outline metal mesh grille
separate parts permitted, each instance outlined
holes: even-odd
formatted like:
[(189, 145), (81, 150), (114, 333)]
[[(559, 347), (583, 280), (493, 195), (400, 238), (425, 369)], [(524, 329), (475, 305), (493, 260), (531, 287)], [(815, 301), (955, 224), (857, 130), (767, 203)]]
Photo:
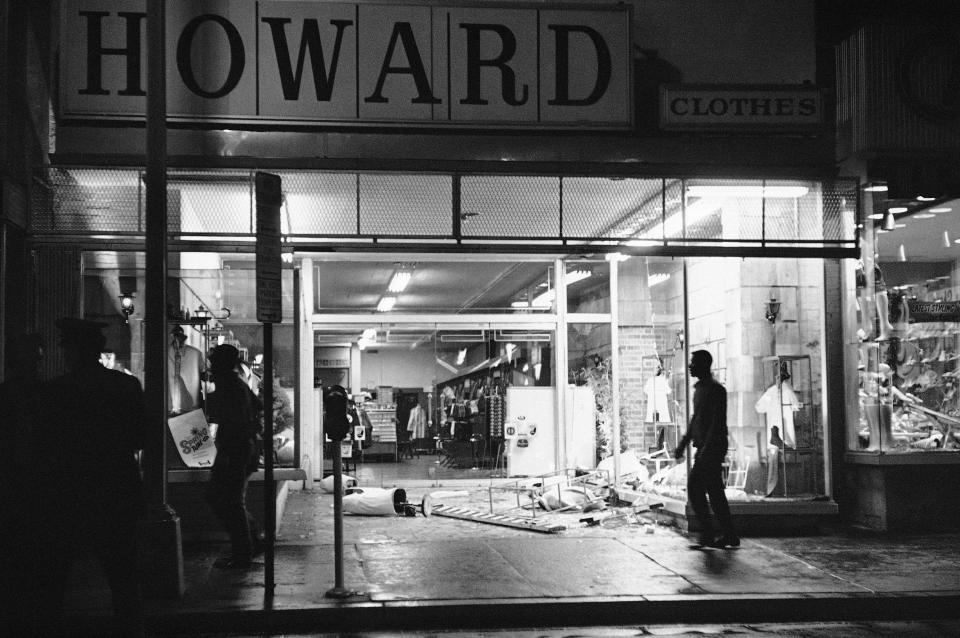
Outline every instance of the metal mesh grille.
[[(508, 239), (514, 246), (546, 240), (605, 241), (628, 246), (792, 246), (856, 248), (857, 184), (852, 179), (832, 182), (739, 180), (471, 175), (460, 178), (461, 238)], [(293, 171), (282, 173), (285, 201), (282, 217), (284, 235), (313, 239), (353, 237), (362, 238), (455, 239), (452, 212), (455, 208), (453, 175), (348, 173)], [(31, 232), (38, 234), (143, 234), (144, 230), (145, 193), (140, 170), (43, 168), (31, 192)], [(170, 171), (168, 190), (169, 230), (180, 235), (251, 235), (255, 232), (253, 170)]]
[(855, 241), (856, 235), (857, 211), (859, 207), (857, 183), (852, 181), (838, 181), (825, 184), (822, 191), (820, 206), (822, 210), (822, 227), (818, 229), (812, 229), (811, 235), (829, 241)]
[(170, 217), (170, 228), (171, 232), (192, 233), (238, 234), (252, 234), (255, 230), (252, 206), (252, 174), (248, 171), (223, 171), (181, 172), (168, 173), (168, 197), (172, 200), (175, 192), (179, 198), (180, 204), (179, 225), (175, 217)]
[(449, 175), (406, 174), (382, 175), (376, 174), (361, 174), (359, 191), (360, 207), (360, 235), (451, 236), (452, 179)]
[(357, 230), (357, 174), (289, 172), (280, 174), (284, 196), (284, 206), (282, 210), (282, 230), (286, 234), (334, 236), (335, 235), (354, 235)]
[(663, 179), (651, 179), (567, 178), (563, 178), (563, 236), (574, 238), (599, 238), (626, 239), (653, 227), (661, 219)]
[(461, 183), (461, 230), (464, 237), (495, 237), (510, 238), (533, 237), (556, 237), (560, 236), (559, 211), (560, 178), (553, 177), (512, 176), (464, 176)]
[(93, 169), (69, 170), (52, 168), (41, 170), (40, 183), (34, 186), (32, 197), (32, 227), (35, 232), (83, 233), (98, 232), (136, 233), (141, 231), (141, 209), (138, 194), (138, 173), (133, 171)]

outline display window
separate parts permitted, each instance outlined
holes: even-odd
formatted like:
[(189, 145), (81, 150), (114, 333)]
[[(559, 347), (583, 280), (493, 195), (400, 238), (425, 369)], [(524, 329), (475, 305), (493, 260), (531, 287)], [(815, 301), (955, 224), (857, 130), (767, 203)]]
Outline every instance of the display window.
[[(866, 228), (863, 257), (851, 270), (855, 302), (847, 304), (856, 315), (856, 322), (848, 327), (850, 349), (848, 359), (856, 362), (857, 400), (848, 432), (848, 450), (885, 455), (954, 454), (960, 451), (960, 284), (960, 246), (951, 239), (953, 212), (951, 205), (913, 203), (895, 220), (893, 214), (875, 213), (876, 223)], [(882, 203), (892, 210), (896, 210), (892, 203)]]
[[(168, 465), (175, 470), (212, 465), (211, 451), (215, 429), (206, 420), (206, 396), (216, 388), (208, 374), (208, 352), (217, 345), (228, 344), (238, 348), (242, 360), (237, 372), (256, 394), (262, 393), (263, 371), (262, 325), (256, 321), (255, 284), (255, 262), (253, 254), (183, 252), (172, 254), (168, 280), (167, 329)], [(107, 346), (100, 359), (103, 365), (138, 377), (142, 384), (145, 352), (143, 311), (147, 301), (144, 279), (144, 254), (139, 252), (91, 251), (82, 254), (84, 318), (105, 322)], [(295, 465), (294, 447), (297, 403), (295, 399), (296, 361), (293, 333), (293, 269), (283, 271), (285, 322), (274, 326), (273, 424), (263, 432), (272, 432), (275, 461), (279, 467)]]
[[(835, 228), (848, 214), (832, 191), (817, 183), (759, 180), (548, 178), (474, 176), (461, 179), (462, 232), (488, 238), (504, 230), (492, 220), (510, 217), (503, 197), (533, 218), (548, 209), (563, 211), (562, 233), (583, 233), (574, 243), (624, 241), (631, 248), (661, 247), (674, 256), (587, 252), (556, 254), (480, 251), (462, 253), (324, 251), (300, 237), (288, 238), (289, 268), (284, 270), (284, 322), (274, 328), (276, 394), (289, 405), (275, 405), (274, 461), (308, 468), (317, 480), (327, 471), (333, 442), (322, 436), (321, 389), (340, 384), (351, 394), (354, 428), (341, 450), (360, 482), (531, 477), (606, 466), (614, 479), (632, 481), (639, 490), (684, 502), (688, 463), (672, 460), (689, 420), (692, 383), (686, 368), (692, 351), (704, 348), (713, 355), (715, 377), (727, 387), (729, 441), (724, 468), (730, 500), (813, 499), (827, 493), (824, 453), (823, 260), (804, 254), (847, 234)], [(190, 235), (189, 242), (211, 246), (206, 252), (170, 252), (169, 308), (169, 415), (194, 430), (209, 388), (205, 355), (214, 344), (230, 343), (240, 350), (252, 388), (262, 372), (262, 327), (256, 320), (254, 254), (239, 222), (225, 229), (200, 212), (202, 191), (184, 190), (192, 231), (226, 235)], [(141, 376), (143, 365), (144, 256), (137, 252), (95, 251), (83, 254), (85, 316), (111, 319), (111, 352), (103, 361)], [(367, 176), (360, 187), (430, 183), (449, 201), (450, 176)], [(361, 187), (360, 229), (391, 222), (378, 198), (367, 200)], [(737, 251), (767, 252), (769, 243), (794, 257), (743, 257)], [(299, 206), (297, 180), (292, 176), (287, 207)], [(179, 461), (178, 436), (171, 435), (168, 457)], [(417, 227), (396, 226), (393, 235), (419, 236)], [(516, 231), (528, 237), (541, 227), (526, 222)], [(290, 214), (291, 234), (303, 218)], [(340, 177), (317, 173), (312, 178), (336, 181)], [(416, 188), (404, 188), (405, 197), (416, 199)], [(603, 228), (577, 226), (600, 219)]]

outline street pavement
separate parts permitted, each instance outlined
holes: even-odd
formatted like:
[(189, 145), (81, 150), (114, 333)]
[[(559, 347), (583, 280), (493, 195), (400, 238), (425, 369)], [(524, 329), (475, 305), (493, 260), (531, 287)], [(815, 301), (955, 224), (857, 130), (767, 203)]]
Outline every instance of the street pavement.
[[(695, 625), (760, 623), (928, 621), (912, 627), (937, 631), (938, 622), (960, 619), (960, 534), (885, 536), (829, 531), (819, 536), (746, 538), (737, 550), (690, 550), (687, 536), (648, 517), (625, 516), (607, 521), (610, 526), (581, 524), (584, 513), (570, 512), (544, 515), (567, 529), (551, 534), (437, 516), (345, 516), (343, 585), (354, 593), (344, 601), (325, 596), (335, 583), (332, 495), (313, 490), (291, 492), (279, 532), (275, 560), (275, 591), (272, 600), (265, 600), (263, 559), (246, 571), (214, 569), (213, 561), (227, 551), (226, 543), (184, 545), (186, 593), (182, 600), (149, 600), (149, 625), (157, 635), (253, 634), (371, 632), (375, 635), (425, 635), (455, 629), (499, 633), (548, 627), (619, 627), (688, 624)], [(102, 626), (109, 614), (109, 593), (93, 564), (76, 569), (70, 584), (69, 611), (79, 634)], [(487, 511), (490, 495), (486, 489), (470, 488), (466, 494), (437, 500)], [(528, 518), (527, 510), (514, 510), (509, 495), (495, 494), (494, 511)], [(416, 502), (432, 488), (407, 488), (409, 502)], [(597, 514), (598, 518), (630, 511), (611, 509)], [(580, 635), (652, 635), (648, 634), (573, 634)]]

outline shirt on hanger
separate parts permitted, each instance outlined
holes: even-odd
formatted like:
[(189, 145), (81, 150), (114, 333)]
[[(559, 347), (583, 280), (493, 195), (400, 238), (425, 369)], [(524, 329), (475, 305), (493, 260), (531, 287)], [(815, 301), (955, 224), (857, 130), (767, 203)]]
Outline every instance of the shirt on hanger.
[(792, 448), (796, 447), (794, 419), (794, 412), (799, 410), (802, 405), (795, 393), (789, 381), (782, 381), (779, 387), (775, 384), (768, 388), (757, 402), (755, 408), (758, 413), (765, 414), (768, 436), (768, 443), (772, 427), (777, 426), (780, 430), (785, 445)]
[(669, 383), (663, 375), (657, 375), (647, 380), (644, 386), (644, 392), (646, 396), (646, 421), (651, 422), (655, 421), (660, 422), (670, 422), (669, 405), (668, 395), (672, 393)]

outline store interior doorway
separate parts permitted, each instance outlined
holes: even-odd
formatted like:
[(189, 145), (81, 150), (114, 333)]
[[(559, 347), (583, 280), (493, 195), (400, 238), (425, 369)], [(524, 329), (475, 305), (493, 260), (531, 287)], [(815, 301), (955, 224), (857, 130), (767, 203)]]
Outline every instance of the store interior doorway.
[[(557, 398), (553, 367), (555, 329), (543, 326), (528, 327), (505, 324), (462, 325), (383, 323), (357, 323), (314, 326), (315, 387), (320, 390), (330, 378), (345, 379), (363, 432), (351, 437), (346, 465), (348, 473), (367, 485), (476, 480), (480, 484), (490, 479), (552, 471), (555, 467), (557, 428), (552, 425)], [(512, 447), (504, 432), (507, 402), (527, 402), (539, 416), (540, 430), (519, 452)], [(330, 472), (330, 444), (325, 444), (325, 472)], [(332, 361), (346, 369), (329, 367)]]

